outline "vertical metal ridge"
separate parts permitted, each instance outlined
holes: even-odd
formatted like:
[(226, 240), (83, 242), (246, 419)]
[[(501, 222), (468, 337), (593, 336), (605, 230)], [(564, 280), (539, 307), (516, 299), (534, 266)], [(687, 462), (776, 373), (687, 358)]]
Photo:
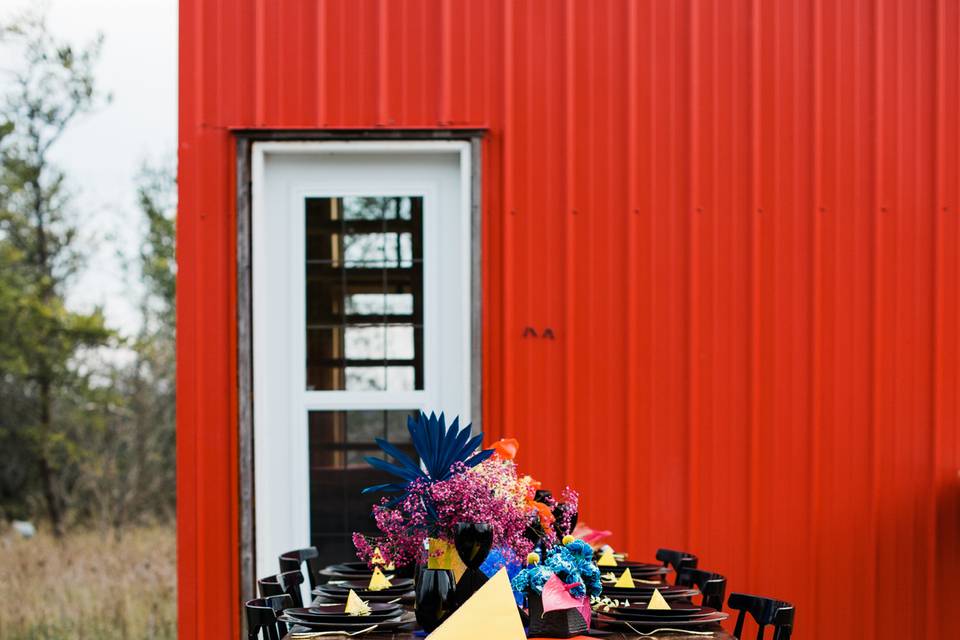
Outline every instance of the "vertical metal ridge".
[[(640, 146), (634, 142), (638, 140), (637, 115), (638, 106), (637, 93), (637, 3), (630, 1), (627, 5), (627, 60), (625, 85), (627, 89), (626, 155), (627, 171), (627, 305), (627, 348), (628, 358), (626, 382), (629, 390), (639, 390), (637, 370), (639, 365), (638, 332), (639, 319), (637, 293), (639, 286), (636, 267), (640, 260), (636, 237), (638, 224), (636, 219), (638, 171), (637, 154)], [(626, 393), (626, 415), (640, 416), (638, 392)], [(635, 483), (627, 472), (624, 482), (627, 505), (636, 505), (636, 494)], [(627, 429), (625, 438), (628, 457), (638, 453), (636, 429)], [(626, 540), (633, 545), (637, 535), (635, 526), (636, 514), (628, 513), (625, 534)], [(630, 469), (630, 465), (624, 465), (625, 470)]]
[[(881, 471), (880, 466), (880, 447), (878, 421), (882, 411), (880, 403), (882, 395), (879, 358), (881, 352), (880, 317), (880, 284), (879, 267), (882, 255), (882, 246), (879, 214), (881, 194), (881, 156), (880, 131), (883, 112), (882, 97), (883, 78), (882, 67), (882, 52), (884, 47), (883, 30), (884, 25), (883, 4), (879, 2), (874, 5), (873, 16), (873, 87), (874, 109), (872, 140), (873, 161), (872, 172), (872, 200), (870, 204), (870, 217), (872, 221), (871, 290), (871, 329), (872, 337), (871, 360), (871, 408), (869, 438), (872, 471), (870, 483), (872, 488), (870, 507), (872, 546), (871, 562), (868, 567), (868, 580), (876, 586), (879, 575), (880, 551), (877, 532), (880, 526)], [(871, 617), (870, 624), (875, 629), (880, 627), (880, 607), (878, 589), (869, 590)]]
[[(943, 446), (943, 436), (944, 358), (943, 329), (945, 252), (944, 223), (946, 196), (944, 189), (946, 182), (944, 174), (946, 162), (943, 138), (945, 134), (946, 106), (945, 48), (947, 18), (943, 0), (936, 0), (935, 7), (934, 33), (935, 51), (934, 96), (935, 119), (933, 130), (933, 167), (934, 245), (933, 268), (933, 326), (932, 416), (933, 420), (932, 491), (931, 519), (932, 537), (928, 558), (933, 573), (932, 580), (936, 589), (941, 585), (940, 574), (949, 576), (950, 572), (943, 572), (937, 560), (937, 551), (940, 539), (939, 519), (937, 509), (943, 472), (940, 456)], [(933, 623), (931, 628), (932, 634), (942, 631), (936, 617), (936, 607), (943, 604), (946, 599), (938, 590), (937, 596), (928, 603), (928, 619)]]
[[(757, 534), (760, 524), (758, 509), (760, 503), (758, 466), (760, 455), (759, 443), (760, 423), (760, 396), (761, 392), (760, 369), (760, 226), (762, 222), (763, 204), (761, 197), (760, 118), (760, 53), (761, 49), (760, 18), (761, 0), (752, 0), (750, 37), (751, 45), (751, 147), (750, 162), (751, 180), (750, 251), (751, 255), (750, 272), (750, 426), (747, 522), (747, 548), (756, 549)], [(751, 553), (748, 558), (747, 580), (750, 585), (755, 583), (757, 570), (756, 553)]]
[(316, 77), (312, 79), (315, 84), (315, 95), (314, 116), (318, 127), (325, 127), (327, 123), (327, 77), (328, 73), (327, 62), (327, 3), (321, 2), (316, 4), (316, 17), (315, 32), (316, 36), (313, 40), (313, 54), (316, 58)]
[(440, 58), (441, 63), (439, 99), (439, 112), (438, 125), (444, 126), (450, 123), (453, 119), (451, 115), (452, 66), (451, 59), (452, 46), (451, 42), (452, 22), (450, 0), (442, 0), (440, 7), (441, 39)]
[(503, 402), (504, 420), (508, 422), (517, 418), (515, 394), (515, 369), (513, 365), (518, 326), (514, 323), (513, 304), (513, 283), (515, 275), (513, 214), (516, 206), (514, 191), (515, 137), (514, 81), (514, 32), (513, 5), (510, 0), (504, 0), (502, 4), (504, 44), (503, 95), (503, 205), (501, 214), (503, 219), (502, 236), (504, 263), (502, 286), (503, 290), (501, 312), (504, 335), (503, 342)]
[[(266, 74), (266, 66), (267, 56), (265, 27), (266, 29), (266, 0), (255, 0), (255, 18), (254, 51), (255, 67), (254, 82), (255, 118), (256, 126), (264, 126), (266, 122), (266, 90), (264, 85)], [(198, 2), (196, 6), (200, 7), (203, 3)]]
[[(820, 538), (819, 534), (821, 479), (822, 475), (820, 450), (823, 426), (821, 384), (820, 376), (823, 356), (823, 328), (822, 324), (823, 298), (823, 222), (818, 211), (824, 200), (822, 173), (823, 143), (823, 41), (823, 20), (821, 0), (814, 0), (811, 9), (813, 17), (811, 23), (813, 58), (812, 124), (813, 128), (811, 158), (813, 181), (813, 210), (809, 212), (813, 220), (813, 231), (811, 239), (811, 312), (812, 345), (809, 377), (811, 409), (809, 443), (811, 484), (808, 519), (810, 534), (808, 538), (808, 558), (820, 558)], [(812, 571), (807, 578), (807, 593), (816, 593), (815, 577)], [(813, 611), (814, 628), (819, 628), (818, 623), (819, 610), (816, 606)]]
[(575, 432), (577, 428), (575, 416), (576, 407), (574, 400), (576, 386), (574, 346), (575, 326), (575, 289), (574, 284), (576, 245), (573, 212), (576, 207), (574, 177), (574, 152), (575, 102), (574, 83), (576, 75), (574, 65), (574, 0), (566, 0), (564, 6), (564, 71), (565, 75), (564, 98), (564, 132), (565, 184), (563, 218), (565, 243), (564, 254), (564, 340), (565, 391), (564, 396), (564, 458), (565, 468), (572, 468), (576, 446)]
[(941, 448), (941, 419), (940, 404), (942, 393), (941, 333), (942, 327), (940, 315), (942, 307), (942, 227), (941, 223), (943, 154), (941, 137), (943, 128), (942, 119), (944, 108), (942, 95), (943, 73), (944, 13), (942, 0), (935, 0), (933, 13), (934, 18), (931, 22), (932, 32), (934, 73), (932, 86), (934, 115), (931, 131), (931, 150), (932, 203), (933, 247), (931, 263), (931, 284), (932, 294), (931, 325), (930, 329), (932, 338), (930, 415), (932, 426), (929, 463), (930, 469), (930, 482), (928, 524), (930, 538), (927, 556), (929, 592), (927, 598), (927, 629), (930, 634), (936, 633), (938, 627), (937, 610), (939, 603), (937, 549), (939, 536), (937, 512), (939, 493), (939, 473), (940, 467), (938, 453)]
[(389, 108), (388, 104), (389, 88), (387, 77), (390, 69), (388, 59), (388, 46), (389, 40), (387, 28), (388, 12), (388, 5), (387, 0), (377, 0), (376, 11), (376, 23), (378, 36), (376, 45), (377, 51), (377, 66), (376, 125), (385, 127), (389, 122)]
[(686, 409), (687, 434), (690, 463), (688, 467), (688, 494), (690, 503), (687, 539), (689, 548), (695, 548), (697, 542), (700, 512), (700, 489), (699, 485), (700, 465), (699, 409), (701, 392), (699, 359), (700, 355), (699, 326), (700, 322), (699, 231), (701, 216), (698, 197), (702, 199), (700, 179), (700, 126), (699, 119), (701, 115), (699, 70), (700, 41), (702, 37), (700, 26), (700, 3), (690, 0), (688, 4), (690, 14), (689, 29), (690, 53), (686, 72), (689, 94), (687, 127), (689, 158), (687, 164), (688, 169), (687, 200), (680, 208), (681, 217), (688, 219), (686, 241), (688, 246), (686, 318), (687, 377), (688, 381)]

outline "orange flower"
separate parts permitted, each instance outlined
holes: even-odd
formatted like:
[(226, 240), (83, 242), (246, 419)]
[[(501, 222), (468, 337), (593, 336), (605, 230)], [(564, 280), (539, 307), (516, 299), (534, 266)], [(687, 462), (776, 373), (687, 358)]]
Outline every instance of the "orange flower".
[(512, 460), (515, 458), (519, 445), (518, 440), (513, 438), (508, 438), (504, 439), (501, 439), (494, 443), (492, 447), (494, 450), (496, 456), (504, 460)]

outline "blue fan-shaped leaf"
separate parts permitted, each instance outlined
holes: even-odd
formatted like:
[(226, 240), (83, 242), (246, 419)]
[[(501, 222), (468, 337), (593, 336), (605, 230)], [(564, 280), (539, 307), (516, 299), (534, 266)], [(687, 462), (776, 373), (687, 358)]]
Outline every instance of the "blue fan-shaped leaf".
[(468, 468), (472, 468), (486, 460), (494, 454), (494, 450), (490, 449), (479, 451), (476, 455), (475, 455), (468, 459), (465, 464)]
[(392, 483), (387, 483), (366, 487), (360, 493), (365, 494), (373, 492), (381, 492), (394, 493), (405, 492), (408, 484)]
[(370, 465), (376, 468), (387, 472), (405, 479), (409, 482), (417, 478), (417, 474), (409, 470), (390, 463), (378, 458), (368, 456), (364, 458)]
[(427, 450), (427, 436), (426, 429), (424, 425), (424, 415), (421, 411), (417, 418), (410, 416), (408, 418), (407, 427), (410, 434), (411, 440), (415, 450), (422, 459), (425, 451)]
[(419, 465), (412, 461), (408, 455), (390, 443), (380, 438), (375, 439), (378, 446), (385, 452), (394, 458), (403, 467), (418, 476), (422, 476), (423, 473)]
[(459, 418), (451, 425), (450, 429), (456, 436), (448, 440), (449, 444), (446, 449), (445, 455), (441, 465), (444, 469), (444, 473), (448, 473), (450, 468), (457, 460), (461, 459), (460, 453), (469, 439), (471, 430), (469, 425), (461, 430), (459, 427)]
[(457, 459), (463, 461), (467, 461), (474, 452), (475, 452), (482, 442), (482, 433), (470, 439), (457, 453)]
[(428, 449), (426, 453), (428, 457), (424, 460), (430, 477), (436, 477), (435, 472), (438, 466), (438, 458), (442, 435), (445, 429), (444, 420), (444, 415), (441, 411), (439, 418), (432, 412), (428, 421)]
[[(419, 412), (416, 416), (409, 416), (407, 422), (410, 439), (420, 461), (413, 459), (391, 443), (377, 438), (377, 445), (396, 461), (396, 465), (379, 458), (369, 457), (365, 459), (374, 467), (397, 476), (403, 481), (366, 488), (363, 492), (381, 491), (402, 493), (406, 495), (409, 483), (417, 479), (433, 482), (447, 479), (451, 474), (451, 467), (458, 462), (462, 462), (468, 467), (473, 467), (487, 459), (493, 454), (493, 450), (476, 451), (482, 442), (482, 433), (472, 436), (470, 424), (461, 429), (459, 417), (455, 418), (447, 429), (445, 414)], [(435, 518), (431, 511), (433, 506), (425, 505), (428, 515)], [(402, 500), (404, 496), (391, 500), (391, 505)]]

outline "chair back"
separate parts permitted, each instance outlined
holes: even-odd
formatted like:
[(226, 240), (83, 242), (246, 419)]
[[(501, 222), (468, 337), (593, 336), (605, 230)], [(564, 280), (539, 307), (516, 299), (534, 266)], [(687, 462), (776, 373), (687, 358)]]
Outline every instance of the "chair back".
[(281, 573), (297, 570), (302, 570), (303, 564), (306, 563), (307, 569), (306, 574), (311, 590), (316, 588), (320, 583), (319, 568), (319, 553), (316, 547), (310, 547), (286, 552), (279, 556), (279, 567)]
[(774, 631), (772, 640), (789, 640), (792, 633), (795, 611), (793, 605), (787, 602), (759, 596), (739, 593), (731, 593), (727, 603), (729, 608), (739, 612), (734, 634), (737, 638), (741, 638), (746, 615), (748, 612), (758, 626), (757, 640), (763, 640), (766, 626), (772, 626)]
[(671, 567), (679, 575), (680, 570), (688, 567), (693, 568), (697, 568), (698, 559), (696, 555), (684, 551), (660, 548), (656, 551), (656, 559), (663, 563), (663, 567)]
[(263, 598), (247, 601), (244, 606), (247, 624), (247, 640), (280, 640), (282, 636), (279, 631), (276, 611), (271, 604)]
[(677, 586), (695, 587), (700, 590), (702, 597), (701, 605), (721, 610), (724, 602), (726, 585), (726, 578), (720, 574), (690, 567), (684, 567), (677, 573), (676, 582)]
[(287, 624), (279, 620), (279, 616), (287, 609), (293, 606), (292, 598), (285, 593), (281, 595), (270, 596), (263, 598), (266, 602), (274, 611), (277, 618), (276, 625), (279, 636), (283, 638), (288, 631)]
[(303, 575), (299, 569), (295, 571), (290, 571), (258, 580), (258, 586), (260, 594), (262, 598), (273, 596), (285, 595), (289, 596), (293, 607), (304, 607), (300, 587), (304, 580)]

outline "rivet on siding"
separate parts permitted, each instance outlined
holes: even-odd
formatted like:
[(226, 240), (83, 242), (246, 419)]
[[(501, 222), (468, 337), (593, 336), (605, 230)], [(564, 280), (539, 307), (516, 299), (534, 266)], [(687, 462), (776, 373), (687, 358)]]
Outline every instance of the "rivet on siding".
[(701, 213), (703, 212), (703, 208), (701, 207), (697, 207), (696, 210), (696, 212)]
[(578, 215), (578, 211), (577, 209), (573, 209), (572, 212), (573, 215)]
[(882, 212), (887, 212), (887, 207), (881, 207), (880, 210)]
[(639, 209), (633, 209), (633, 213), (636, 215), (639, 215), (640, 212)]
[(826, 207), (821, 206), (820, 208), (819, 206), (819, 210), (821, 213), (825, 213), (827, 211)]
[(510, 212), (511, 215), (516, 215), (516, 211), (515, 209), (511, 209)]
[(949, 211), (949, 207), (947, 206), (945, 206), (941, 209), (945, 212)]
[(763, 213), (763, 209), (762, 208), (758, 208), (757, 211), (757, 213)]

